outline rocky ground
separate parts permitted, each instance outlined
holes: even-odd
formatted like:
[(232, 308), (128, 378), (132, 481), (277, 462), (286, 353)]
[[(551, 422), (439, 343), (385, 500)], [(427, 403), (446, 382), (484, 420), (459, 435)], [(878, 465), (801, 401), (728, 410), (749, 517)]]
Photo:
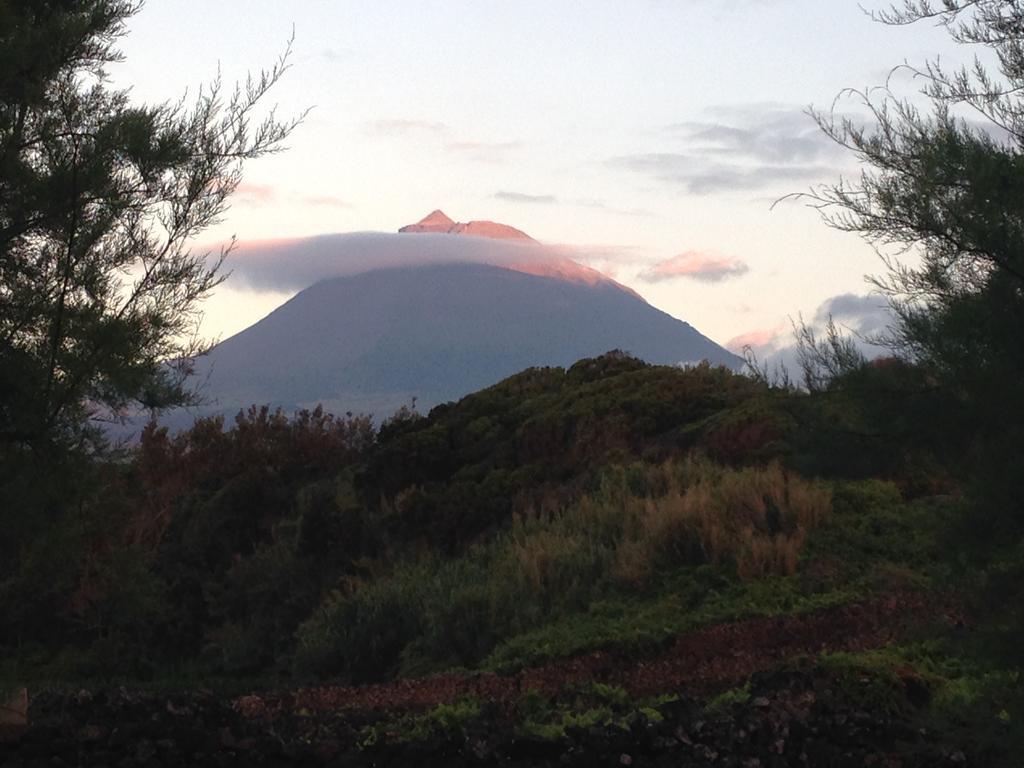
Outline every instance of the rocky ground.
[(726, 623), (679, 635), (666, 650), (652, 657), (635, 659), (604, 652), (591, 653), (507, 675), (443, 675), (386, 684), (355, 687), (330, 686), (302, 689), (283, 698), (269, 697), (248, 703), (249, 708), (297, 707), (315, 710), (421, 707), (458, 700), (466, 695), (503, 704), (513, 703), (528, 690), (551, 696), (571, 686), (593, 681), (619, 685), (636, 697), (683, 691), (690, 695), (708, 695), (742, 682), (755, 672), (768, 669), (787, 658), (826, 651), (855, 651), (883, 647), (905, 633), (909, 625), (924, 616), (939, 618), (943, 623), (961, 622), (952, 600), (930, 594), (907, 592), (880, 599), (851, 603), (806, 614), (758, 618)]
[[(680, 636), (671, 647), (653, 658), (626, 661), (611, 654), (594, 654), (507, 676), (443, 676), (361, 688), (327, 687), (230, 699), (204, 690), (172, 695), (118, 690), (40, 693), (31, 699), (28, 727), (7, 734), (8, 742), (0, 745), (0, 768), (79, 765), (115, 768), (170, 768), (174, 766), (458, 766), (462, 765), (543, 766), (878, 766), (882, 767), (998, 765), (1008, 758), (986, 750), (965, 725), (938, 727), (922, 716), (932, 695), (926, 682), (910, 672), (886, 680), (840, 672), (813, 660), (819, 650), (878, 648), (897, 637), (909, 615), (925, 610), (944, 614), (926, 597), (903, 597), (839, 607), (810, 614), (725, 624)], [(540, 735), (522, 727), (524, 694), (557, 699), (564, 692), (594, 679), (619, 686), (635, 697), (676, 693), (675, 697), (603, 722), (568, 726), (556, 735)], [(480, 704), (472, 717), (410, 732), (396, 727), (396, 713), (418, 712), (469, 696)], [(723, 706), (707, 707), (707, 695), (748, 679), (743, 695)]]

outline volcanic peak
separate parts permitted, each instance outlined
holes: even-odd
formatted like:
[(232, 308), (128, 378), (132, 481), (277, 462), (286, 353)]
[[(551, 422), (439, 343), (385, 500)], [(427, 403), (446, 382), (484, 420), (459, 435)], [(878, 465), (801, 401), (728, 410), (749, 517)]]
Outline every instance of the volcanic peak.
[(476, 220), (463, 223), (454, 221), (439, 209), (434, 211), (416, 223), (401, 227), (398, 233), (433, 233), (462, 235), (498, 239), (521, 240), (534, 241), (531, 237), (516, 228), (507, 225), (485, 220)]

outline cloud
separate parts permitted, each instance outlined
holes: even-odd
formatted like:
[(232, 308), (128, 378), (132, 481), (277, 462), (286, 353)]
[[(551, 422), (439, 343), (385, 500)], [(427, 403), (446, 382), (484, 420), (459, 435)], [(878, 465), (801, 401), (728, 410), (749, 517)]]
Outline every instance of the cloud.
[(893, 317), (885, 299), (876, 295), (859, 295), (848, 293), (830, 298), (819, 307), (814, 316), (814, 323), (823, 326), (830, 316), (838, 324), (861, 336), (869, 337), (882, 333), (891, 325)]
[(618, 245), (563, 245), (547, 246), (553, 253), (589, 267), (612, 279), (616, 279), (623, 270), (645, 261), (643, 257), (649, 250), (646, 246)]
[(431, 142), (439, 149), (456, 155), (465, 155), (475, 162), (490, 162), (500, 160), (502, 156), (525, 147), (522, 141), (489, 141), (469, 139), (459, 136), (457, 131), (445, 123), (415, 118), (390, 118), (364, 122), (363, 129), (367, 135), (378, 138), (404, 139), (420, 143)]
[(532, 264), (572, 268), (569, 259), (580, 262), (609, 261), (614, 250), (597, 247), (578, 247), (571, 249), (528, 241), (499, 240), (431, 234), (363, 232), (280, 240), (241, 242), (227, 264), (231, 274), (229, 288), (261, 292), (287, 292), (301, 290), (321, 280), (354, 275), (376, 269), (456, 263), (475, 263), (510, 267), (529, 272)]
[(726, 342), (724, 346), (734, 353), (741, 354), (748, 348), (752, 349), (755, 353), (760, 353), (766, 350), (774, 351), (778, 345), (786, 330), (786, 326), (780, 324), (771, 327), (751, 330), (737, 336)]
[(523, 142), (517, 141), (489, 141), (467, 140), (454, 140), (444, 144), (440, 149), (449, 153), (459, 162), (466, 162), (476, 164), (504, 164), (509, 162), (513, 154), (525, 146)]
[(635, 217), (651, 217), (655, 215), (649, 210), (638, 208), (617, 208), (599, 200), (589, 199), (579, 199), (570, 201), (571, 205), (603, 211), (613, 215)]
[(331, 195), (304, 195), (286, 191), (284, 192), (272, 186), (242, 182), (237, 187), (231, 198), (233, 203), (255, 207), (274, 202), (289, 204), (299, 203), (304, 205), (333, 207), (340, 208), (352, 208), (351, 204), (339, 197)]
[(268, 185), (255, 184), (246, 182), (242, 182), (237, 185), (232, 196), (232, 201), (240, 204), (258, 206), (272, 201), (277, 198), (277, 191), (272, 186)]
[(646, 246), (632, 245), (598, 244), (585, 245), (571, 244), (559, 244), (544, 246), (552, 252), (562, 257), (571, 259), (592, 267), (606, 274), (611, 274), (604, 268), (613, 266), (614, 271), (648, 262), (647, 255), (650, 249)]
[(516, 141), (504, 141), (496, 142), (474, 141), (461, 140), (457, 141), (449, 142), (445, 147), (448, 151), (456, 153), (470, 153), (482, 155), (490, 155), (494, 153), (505, 153), (520, 149), (524, 146), (522, 142)]
[(378, 138), (405, 139), (421, 144), (426, 142), (433, 143), (437, 150), (464, 156), (475, 162), (493, 162), (501, 160), (503, 156), (520, 149), (525, 145), (521, 141), (488, 141), (467, 139), (459, 136), (453, 128), (445, 123), (412, 118), (391, 118), (371, 121), (364, 124), (363, 129), (367, 135)]
[(333, 63), (342, 62), (348, 62), (359, 57), (355, 49), (343, 47), (326, 47), (320, 50), (321, 57), (328, 61)]
[(639, 275), (640, 279), (649, 282), (657, 282), (678, 278), (687, 278), (705, 282), (720, 282), (727, 279), (742, 276), (749, 271), (748, 265), (737, 258), (713, 255), (696, 251), (688, 251), (681, 254), (654, 264)]
[(687, 142), (699, 146), (701, 154), (732, 158), (749, 158), (759, 163), (772, 164), (786, 164), (813, 161), (834, 156), (836, 145), (825, 137), (817, 126), (813, 124), (813, 131), (784, 123), (762, 124), (753, 129), (713, 123), (689, 123), (672, 126)]
[(339, 197), (330, 195), (313, 195), (303, 197), (302, 202), (307, 205), (340, 208), (350, 208), (354, 207), (350, 203)]
[(507, 191), (499, 191), (494, 194), (494, 198), (508, 202), (531, 204), (552, 204), (557, 202), (556, 196), (549, 194), (543, 194), (539, 195)]
[(437, 135), (450, 132), (450, 128), (445, 123), (416, 119), (395, 118), (397, 119), (381, 119), (369, 122), (364, 125), (365, 132), (376, 136), (401, 136), (431, 134)]
[(687, 193), (700, 195), (724, 192), (761, 190), (795, 182), (815, 182), (834, 174), (834, 168), (820, 165), (801, 165), (797, 166), (771, 165), (752, 166), (717, 162), (691, 154), (669, 153), (650, 153), (617, 157), (609, 161), (611, 165), (640, 173), (681, 188)]
[[(846, 293), (828, 298), (818, 306), (807, 324), (819, 338), (823, 337), (826, 325), (830, 317), (868, 360), (893, 354), (888, 347), (873, 342), (893, 323), (893, 317), (884, 299), (876, 295), (862, 295)], [(792, 324), (780, 324), (774, 326), (749, 330), (726, 342), (726, 348), (738, 353), (749, 347), (761, 364), (765, 364), (770, 371), (786, 371), (794, 381), (801, 379), (798, 349)]]
[(681, 122), (667, 126), (659, 133), (675, 146), (673, 150), (637, 153), (611, 158), (609, 164), (679, 187), (688, 194), (712, 194), (726, 192), (755, 190), (821, 181), (834, 177), (849, 160), (848, 153), (824, 135), (813, 119), (797, 106), (764, 103), (731, 107), (714, 107), (705, 111), (703, 120)]
[[(718, 142), (725, 148), (748, 153), (758, 157), (835, 158), (848, 156), (848, 152), (825, 135), (806, 106), (774, 102), (757, 102), (739, 105), (723, 105), (711, 106), (704, 111), (705, 120), (679, 123), (668, 127), (668, 131), (679, 130), (685, 133), (699, 133), (707, 142)], [(836, 113), (840, 117), (846, 113)]]

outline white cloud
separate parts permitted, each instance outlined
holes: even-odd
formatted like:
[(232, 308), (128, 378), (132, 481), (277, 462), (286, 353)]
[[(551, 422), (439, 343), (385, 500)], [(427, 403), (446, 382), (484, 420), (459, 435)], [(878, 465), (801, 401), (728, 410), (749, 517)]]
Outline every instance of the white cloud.
[(375, 269), (450, 263), (477, 263), (501, 266), (527, 266), (533, 263), (559, 263), (570, 258), (586, 263), (588, 256), (604, 260), (608, 254), (599, 247), (570, 249), (527, 241), (502, 240), (434, 234), (365, 232), (323, 235), (306, 238), (248, 242), (242, 241), (227, 265), (231, 273), (229, 284), (233, 289), (260, 292), (298, 291), (324, 279), (354, 275)]

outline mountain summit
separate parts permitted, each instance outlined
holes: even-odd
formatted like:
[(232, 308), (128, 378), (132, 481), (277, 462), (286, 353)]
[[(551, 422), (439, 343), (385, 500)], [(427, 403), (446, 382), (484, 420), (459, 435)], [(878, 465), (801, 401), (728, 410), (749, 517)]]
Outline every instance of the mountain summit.
[(507, 240), (523, 240), (535, 242), (529, 235), (511, 226), (487, 220), (476, 220), (464, 223), (454, 221), (438, 208), (418, 222), (399, 228), (398, 233), (429, 233), (462, 235)]
[(450, 233), (457, 223), (438, 208), (416, 223), (401, 227), (398, 231), (400, 233), (418, 233), (422, 232), (437, 233)]
[[(507, 259), (500, 264), (508, 269), (532, 275), (549, 277), (591, 286), (610, 284), (642, 300), (636, 292), (592, 268), (584, 265), (559, 252), (557, 248), (551, 248), (540, 255), (525, 249), (519, 258)], [(397, 231), (401, 234), (449, 234), (509, 241), (530, 245), (541, 246), (536, 240), (520, 230), (508, 225), (487, 220), (476, 220), (465, 223), (455, 222), (440, 209), (436, 209), (418, 222), (402, 227)]]

